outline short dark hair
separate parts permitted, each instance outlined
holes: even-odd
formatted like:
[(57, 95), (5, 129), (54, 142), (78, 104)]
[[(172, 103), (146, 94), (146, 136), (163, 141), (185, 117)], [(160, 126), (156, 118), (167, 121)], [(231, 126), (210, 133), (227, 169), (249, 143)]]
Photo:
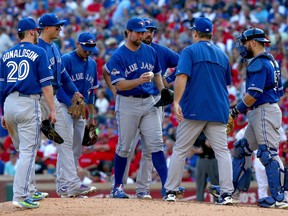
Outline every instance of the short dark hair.
[(212, 33), (210, 32), (211, 33), (206, 33), (198, 31), (197, 32), (199, 37), (202, 38), (207, 38), (211, 39), (212, 37)]
[(21, 40), (23, 40), (25, 36), (25, 33), (26, 31), (22, 32), (18, 32), (18, 38)]

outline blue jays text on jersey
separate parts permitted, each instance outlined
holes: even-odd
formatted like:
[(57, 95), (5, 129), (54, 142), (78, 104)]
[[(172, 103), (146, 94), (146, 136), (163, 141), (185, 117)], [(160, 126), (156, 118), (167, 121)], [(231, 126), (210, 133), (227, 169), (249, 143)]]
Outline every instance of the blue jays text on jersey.
[[(128, 69), (127, 67), (125, 71), (125, 75), (127, 78), (129, 74), (133, 72), (138, 70), (138, 66), (135, 62), (134, 64), (128, 66)], [(152, 64), (145, 62), (140, 63), (140, 66), (141, 64), (140, 69), (147, 69), (149, 71), (153, 71), (154, 67)]]
[[(75, 51), (62, 55), (62, 62), (65, 67), (67, 72), (70, 76), (73, 82), (83, 96), (86, 103), (89, 104), (94, 104), (94, 94), (93, 90), (97, 88), (98, 86), (97, 69), (97, 65), (95, 61), (90, 57), (86, 60), (81, 59)], [(71, 101), (73, 94), (67, 90), (66, 86), (62, 85), (59, 90), (57, 94), (57, 98), (60, 102), (64, 103), (69, 106), (72, 106)]]
[[(118, 48), (113, 54), (109, 60), (104, 67), (107, 72), (110, 73), (111, 78), (111, 82), (114, 86), (119, 80), (131, 80), (139, 78), (142, 74), (151, 71), (155, 74), (161, 75), (161, 69), (156, 51), (150, 46), (142, 43), (141, 47), (135, 51), (131, 51), (124, 45)], [(117, 90), (117, 94), (123, 95), (123, 96), (143, 94), (153, 94), (153, 82), (148, 82), (134, 88), (130, 90), (122, 91)]]

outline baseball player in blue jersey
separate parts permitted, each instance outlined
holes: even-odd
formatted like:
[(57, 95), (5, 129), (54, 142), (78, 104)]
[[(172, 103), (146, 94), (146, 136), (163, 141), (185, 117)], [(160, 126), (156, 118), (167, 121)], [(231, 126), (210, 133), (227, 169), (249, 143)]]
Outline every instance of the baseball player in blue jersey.
[(32, 18), (24, 18), (18, 22), (18, 37), (22, 41), (4, 53), (1, 60), (0, 81), (0, 95), (1, 107), (4, 108), (4, 118), (2, 118), (2, 125), (7, 128), (12, 139), (15, 149), (20, 152), (19, 162), (16, 169), (13, 186), (13, 205), (22, 208), (35, 208), (39, 207), (39, 202), (35, 202), (33, 196), (36, 191), (30, 185), (33, 181), (35, 177), (35, 157), (40, 144), (41, 132), (40, 133), (41, 119), (40, 98), (42, 93), (47, 102), (48, 110), (48, 117), (52, 123), (56, 123), (56, 115), (51, 82), (53, 77), (49, 64), (46, 51), (44, 49), (34, 45), (37, 41), (39, 28), (36, 23)]
[[(70, 137), (73, 136), (73, 129), (67, 131), (68, 125), (69, 124), (65, 118), (66, 114), (56, 97), (56, 94), (60, 87), (62, 85), (66, 92), (81, 97), (83, 97), (70, 77), (65, 68), (62, 62), (59, 47), (52, 41), (58, 38), (63, 25), (67, 20), (60, 20), (54, 13), (47, 13), (40, 17), (39, 22), (39, 26), (43, 28), (37, 45), (47, 50), (48, 57), (53, 73), (54, 78), (52, 83), (54, 92), (54, 96), (57, 118), (58, 120), (55, 125), (55, 129), (64, 140), (63, 144), (57, 146), (58, 157), (57, 158), (57, 168), (56, 192), (61, 196), (81, 196), (96, 190), (96, 188), (88, 186), (82, 184), (77, 174), (74, 158), (73, 151), (71, 147)], [(47, 102), (41, 99), (42, 119), (46, 118)], [(63, 179), (67, 180), (67, 184), (63, 185)]]
[(179, 123), (176, 136), (176, 141), (171, 158), (169, 167), (167, 180), (165, 186), (167, 193), (164, 201), (176, 201), (176, 191), (181, 182), (187, 154), (189, 150), (199, 136), (202, 131), (211, 145), (218, 163), (219, 176), (219, 180), (222, 190), (216, 203), (224, 205), (232, 203), (231, 194), (234, 190), (232, 182), (232, 167), (231, 156), (228, 149), (227, 144), (226, 125), (228, 121), (229, 109), (229, 104), (227, 86), (231, 84), (231, 72), (228, 57), (216, 46), (211, 43), (212, 31), (213, 26), (211, 21), (207, 18), (203, 17), (196, 18), (192, 27), (193, 35), (193, 44), (183, 49), (178, 64), (174, 86), (174, 109), (175, 115)]
[(280, 140), (280, 134), (279, 130), (282, 122), (282, 114), (277, 102), (283, 94), (283, 89), (280, 68), (278, 64), (272, 55), (266, 52), (264, 44), (270, 42), (266, 37), (264, 31), (258, 28), (250, 28), (242, 33), (237, 39), (236, 48), (242, 57), (246, 59), (250, 59), (246, 72), (246, 93), (240, 102), (231, 110), (230, 114), (234, 118), (240, 113), (245, 113), (249, 110), (247, 114), (248, 120), (248, 124), (243, 138), (234, 143), (233, 176), (233, 182), (235, 190), (233, 194), (233, 198), (238, 199), (241, 191), (247, 191), (249, 187), (251, 176), (252, 152), (258, 149), (257, 156), (265, 167), (269, 187), (271, 196), (265, 197), (258, 200), (258, 204), (263, 207), (288, 208), (287, 199), (283, 192), (288, 190), (288, 175), (278, 154), (278, 148)]
[(57, 95), (64, 118), (66, 122), (66, 136), (64, 138), (66, 144), (65, 148), (66, 156), (68, 150), (70, 161), (74, 154), (74, 163), (67, 163), (64, 161), (57, 167), (57, 184), (61, 187), (70, 183), (70, 179), (66, 179), (67, 177), (62, 170), (69, 169), (73, 165), (77, 170), (78, 160), (82, 153), (82, 142), (84, 134), (84, 130), (85, 126), (95, 125), (94, 110), (94, 101), (95, 95), (94, 91), (98, 85), (97, 72), (97, 67), (96, 63), (89, 55), (93, 52), (97, 52), (96, 43), (96, 39), (94, 35), (85, 32), (80, 35), (76, 44), (77, 49), (62, 56), (62, 62), (75, 85), (83, 96), (88, 108), (89, 115), (88, 122), (84, 119), (75, 119), (68, 113), (68, 109), (71, 105), (73, 94), (66, 90), (65, 87), (60, 87)]
[[(168, 48), (153, 42), (152, 41), (154, 35), (154, 31), (158, 29), (157, 28), (153, 20), (149, 18), (142, 18), (145, 22), (145, 26), (147, 30), (143, 36), (143, 41), (145, 44), (150, 45), (155, 49), (162, 72), (161, 76), (164, 77), (166, 72), (168, 68), (174, 68), (177, 66), (179, 58), (179, 54), (175, 53), (175, 52)], [(142, 155), (139, 170), (137, 174), (136, 183), (136, 190), (137, 198), (144, 199), (150, 199), (152, 198), (150, 194), (149, 186), (151, 182), (153, 165), (152, 164), (151, 152), (149, 152), (147, 148), (147, 144), (143, 143), (146, 139), (141, 139)], [(141, 136), (138, 130), (132, 145), (131, 150), (129, 154), (124, 176), (122, 181), (126, 183), (128, 176), (129, 169), (131, 160), (134, 155), (135, 149)], [(155, 101), (159, 101), (160, 95), (158, 88), (153, 84), (153, 96)], [(163, 79), (163, 83), (169, 83), (175, 80), (175, 76), (174, 73)], [(157, 108), (160, 120), (162, 123), (164, 116), (163, 107)], [(166, 193), (165, 188), (162, 193), (164, 197)]]
[(142, 137), (145, 141), (148, 151), (152, 153), (152, 162), (160, 177), (163, 187), (166, 180), (167, 174), (167, 169), (166, 162), (163, 151), (163, 145), (161, 123), (156, 107), (154, 107), (155, 101), (153, 97), (153, 84), (151, 79), (154, 77), (154, 82), (160, 91), (164, 88), (161, 75), (161, 70), (156, 52), (152, 47), (142, 43), (143, 35), (146, 30), (144, 20), (134, 17), (127, 22), (125, 33), (127, 37), (126, 43), (115, 51), (105, 66), (105, 70), (111, 75), (111, 83), (117, 88), (116, 105), (115, 109), (119, 135), (117, 148), (114, 162), (115, 182), (113, 189), (113, 198), (129, 198), (127, 194), (123, 191), (123, 177), (127, 162), (127, 158), (131, 149), (132, 142), (139, 128)]

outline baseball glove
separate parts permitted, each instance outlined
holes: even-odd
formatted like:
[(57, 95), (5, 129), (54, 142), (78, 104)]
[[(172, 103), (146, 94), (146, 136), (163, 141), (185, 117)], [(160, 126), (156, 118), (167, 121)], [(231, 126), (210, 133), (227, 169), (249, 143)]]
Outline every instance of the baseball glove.
[(94, 145), (97, 141), (98, 140), (98, 136), (96, 130), (97, 129), (95, 125), (91, 125), (90, 127), (85, 126), (84, 138), (83, 136), (82, 146), (90, 146)]
[(83, 119), (86, 118), (86, 105), (84, 101), (83, 97), (80, 96), (76, 94), (75, 93), (72, 99), (72, 105), (73, 106), (69, 107), (68, 112), (73, 118), (78, 119), (82, 116)]
[(234, 128), (234, 119), (230, 114), (229, 116), (227, 126), (227, 130), (226, 131), (227, 135), (231, 134)]
[(173, 101), (174, 95), (174, 91), (167, 88), (163, 88), (165, 89), (162, 89), (161, 93), (161, 97), (159, 101), (153, 106), (157, 107), (164, 106), (171, 104)]
[(44, 135), (49, 139), (59, 144), (63, 143), (64, 141), (62, 137), (54, 130), (54, 126), (51, 124), (50, 120), (46, 119), (47, 120), (43, 120), (41, 124), (41, 130)]

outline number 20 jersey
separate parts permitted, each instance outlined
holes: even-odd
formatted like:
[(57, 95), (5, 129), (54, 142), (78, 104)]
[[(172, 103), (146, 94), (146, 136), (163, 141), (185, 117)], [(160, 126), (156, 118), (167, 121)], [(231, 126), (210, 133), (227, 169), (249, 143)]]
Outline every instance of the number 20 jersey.
[(4, 95), (6, 96), (15, 91), (20, 92), (24, 94), (41, 94), (42, 92), (41, 88), (50, 85), (53, 78), (52, 72), (49, 66), (49, 64), (46, 51), (42, 48), (34, 45), (28, 42), (21, 42), (5, 52), (1, 58), (0, 79), (0, 91), (4, 91)]

